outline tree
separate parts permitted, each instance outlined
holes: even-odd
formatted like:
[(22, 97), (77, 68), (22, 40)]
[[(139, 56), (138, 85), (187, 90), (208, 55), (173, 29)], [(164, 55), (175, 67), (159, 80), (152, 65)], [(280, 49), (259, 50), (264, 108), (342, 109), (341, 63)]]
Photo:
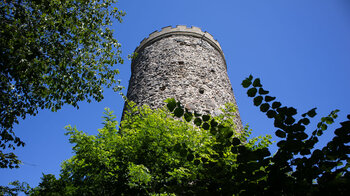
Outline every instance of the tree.
[(163, 108), (153, 111), (147, 106), (139, 108), (132, 103), (117, 131), (117, 123), (111, 111), (106, 110), (103, 127), (97, 136), (87, 135), (83, 132), (69, 126), (67, 128), (75, 155), (63, 163), (59, 179), (52, 175), (44, 175), (39, 186), (29, 191), (30, 195), (132, 195), (291, 195), (347, 195), (350, 191), (349, 185), (350, 179), (349, 171), (350, 135), (350, 114), (347, 121), (340, 123), (341, 127), (335, 130), (335, 136), (328, 144), (321, 149), (314, 149), (318, 139), (327, 128), (327, 124), (332, 124), (337, 117), (338, 110), (333, 111), (327, 116), (322, 118), (316, 129), (309, 135), (306, 131), (306, 126), (316, 114), (315, 108), (301, 115), (300, 119), (296, 119), (297, 112), (295, 108), (284, 106), (273, 97), (268, 95), (268, 91), (264, 90), (259, 79), (255, 79), (251, 76), (242, 82), (243, 87), (248, 88), (247, 94), (268, 118), (272, 118), (277, 129), (276, 134), (281, 140), (277, 143), (278, 151), (272, 155), (267, 147), (271, 144), (269, 136), (248, 139), (250, 131), (236, 133), (233, 119), (234, 107), (228, 103), (221, 116), (213, 117), (189, 112), (173, 99), (167, 100), (167, 110)]
[[(220, 191), (218, 184), (223, 183), (230, 184), (233, 180), (230, 172), (241, 167), (236, 164), (237, 156), (231, 149), (227, 142), (235, 138), (246, 140), (247, 134), (236, 134), (233, 129), (232, 106), (228, 107), (223, 116), (214, 119), (208, 116), (197, 116), (196, 122), (202, 121), (210, 126), (216, 127), (224, 132), (218, 132), (213, 135), (209, 129), (196, 127), (191, 123), (174, 119), (170, 112), (163, 109), (152, 111), (148, 106), (140, 107), (132, 106), (125, 115), (119, 130), (116, 129), (117, 124), (111, 111), (106, 110), (104, 120), (104, 127), (100, 129), (97, 136), (89, 135), (69, 126), (66, 127), (70, 136), (70, 142), (74, 144), (73, 149), (76, 155), (63, 163), (60, 178), (56, 179), (53, 175), (44, 175), (41, 184), (32, 191), (37, 195), (56, 193), (60, 195), (123, 195), (140, 195), (170, 193), (184, 195), (202, 193), (224, 193), (237, 187), (230, 186)], [(250, 139), (243, 144), (249, 149), (265, 153), (253, 154), (260, 157), (268, 155), (266, 146), (270, 143), (268, 137)], [(219, 124), (229, 126), (220, 128)], [(254, 171), (258, 171), (262, 168), (255, 168)], [(235, 139), (236, 145), (239, 140)]]
[(0, 98), (0, 133), (1, 137), (0, 144), (0, 168), (17, 167), (20, 162), (14, 153), (5, 151), (14, 150), (15, 146), (24, 146), (24, 142), (15, 136), (13, 128), (20, 118), (24, 119), (28, 115), (36, 115), (39, 109), (49, 109), (53, 111), (59, 110), (65, 103), (78, 108), (78, 102), (85, 100), (89, 101), (94, 100), (99, 101), (103, 99), (103, 86), (112, 87), (116, 90), (120, 89), (116, 76), (119, 72), (115, 65), (123, 62), (120, 56), (120, 45), (113, 36), (113, 31), (109, 28), (115, 18), (120, 22), (125, 13), (112, 6), (117, 0), (81, 1), (73, 0), (47, 0), (43, 1), (23, 0), (5, 0), (0, 2), (0, 87), (1, 91)]

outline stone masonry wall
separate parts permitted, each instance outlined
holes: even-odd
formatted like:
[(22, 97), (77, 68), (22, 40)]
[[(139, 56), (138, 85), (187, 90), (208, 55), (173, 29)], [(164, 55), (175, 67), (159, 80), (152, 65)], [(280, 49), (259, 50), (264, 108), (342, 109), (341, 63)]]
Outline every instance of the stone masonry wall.
[[(142, 48), (137, 48), (136, 51), (138, 53), (137, 58), (132, 61), (132, 74), (129, 85), (127, 96), (129, 100), (133, 101), (139, 105), (147, 104), (152, 108), (162, 107), (166, 98), (174, 98), (182, 103), (189, 110), (204, 114), (218, 115), (220, 112), (219, 108), (223, 106), (227, 101), (236, 104), (231, 85), (227, 73), (225, 60), (219, 45), (217, 45), (209, 39), (203, 39), (202, 31), (198, 36), (179, 32), (166, 35), (157, 40), (153, 40), (148, 43), (143, 42)], [(239, 130), (243, 130), (242, 125), (238, 111), (236, 122)]]

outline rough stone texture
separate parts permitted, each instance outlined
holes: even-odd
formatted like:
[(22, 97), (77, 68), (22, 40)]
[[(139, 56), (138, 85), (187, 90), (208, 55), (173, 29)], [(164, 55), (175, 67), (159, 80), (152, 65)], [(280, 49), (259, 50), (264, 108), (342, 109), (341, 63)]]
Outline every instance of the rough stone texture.
[[(225, 60), (220, 46), (217, 41), (213, 39), (211, 35), (195, 27), (189, 28), (182, 26), (177, 26), (176, 28), (166, 27), (160, 32), (155, 32), (151, 34), (149, 38), (142, 41), (139, 47), (135, 50), (138, 54), (132, 63), (132, 72), (127, 95), (128, 99), (140, 105), (146, 104), (153, 108), (161, 107), (165, 104), (164, 100), (172, 97), (179, 101), (188, 109), (203, 114), (207, 113), (213, 115), (218, 115), (221, 111), (218, 109), (228, 102), (236, 103), (227, 73)], [(243, 130), (238, 111), (237, 114), (236, 124), (239, 130)]]

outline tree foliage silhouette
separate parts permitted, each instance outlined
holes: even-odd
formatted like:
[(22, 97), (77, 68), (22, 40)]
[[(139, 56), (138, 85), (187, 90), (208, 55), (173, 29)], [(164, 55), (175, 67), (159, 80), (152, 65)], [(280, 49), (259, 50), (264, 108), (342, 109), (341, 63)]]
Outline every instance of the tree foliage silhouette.
[(5, 0), (0, 2), (0, 86), (1, 90), (0, 101), (0, 148), (0, 168), (17, 167), (20, 162), (11, 150), (18, 146), (24, 146), (24, 142), (15, 136), (13, 126), (28, 115), (36, 115), (39, 109), (48, 109), (56, 111), (66, 104), (78, 107), (79, 102), (85, 100), (89, 101), (94, 100), (99, 101), (103, 99), (103, 86), (112, 87), (119, 91), (119, 81), (115, 78), (119, 72), (115, 65), (122, 62), (120, 55), (120, 45), (113, 36), (113, 31), (109, 29), (114, 19), (120, 21), (125, 13), (112, 6), (115, 0), (82, 1), (56, 0), (34, 1), (30, 0)]
[(259, 79), (255, 79), (251, 76), (242, 82), (243, 87), (248, 88), (247, 93), (253, 99), (253, 103), (269, 118), (273, 119), (276, 130), (275, 135), (282, 139), (277, 143), (278, 149), (276, 153), (271, 154), (268, 148), (272, 137), (268, 136), (248, 139), (251, 131), (235, 132), (234, 115), (235, 109), (232, 104), (227, 104), (221, 115), (214, 117), (190, 112), (174, 99), (167, 99), (166, 109), (151, 110), (148, 106), (137, 107), (131, 102), (118, 131), (114, 114), (107, 109), (104, 119), (104, 125), (97, 136), (87, 135), (83, 132), (69, 126), (67, 128), (75, 155), (63, 163), (60, 176), (57, 180), (54, 175), (44, 175), (38, 187), (31, 189), (28, 193), (33, 195), (52, 194), (50, 193), (79, 195), (84, 194), (101, 195), (129, 194), (148, 195), (310, 195), (347, 195), (350, 190), (348, 185), (350, 181), (349, 170), (350, 114), (347, 121), (340, 123), (341, 127), (334, 131), (335, 135), (322, 149), (315, 149), (315, 145), (329, 125), (333, 123), (337, 117), (338, 110), (332, 111), (327, 117), (322, 117), (315, 130), (308, 133), (306, 126), (310, 124), (310, 119), (316, 116), (316, 108), (312, 109), (297, 118), (297, 109), (290, 107), (284, 106), (273, 97), (262, 86)]

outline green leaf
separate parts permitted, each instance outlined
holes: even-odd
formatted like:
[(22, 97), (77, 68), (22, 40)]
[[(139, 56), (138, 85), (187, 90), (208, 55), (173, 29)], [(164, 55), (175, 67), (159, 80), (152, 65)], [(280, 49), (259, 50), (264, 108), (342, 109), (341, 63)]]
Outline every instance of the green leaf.
[(225, 135), (226, 135), (226, 138), (231, 138), (233, 134), (233, 130), (228, 131)]
[(261, 95), (265, 95), (269, 93), (269, 91), (265, 91), (263, 88), (259, 88), (259, 94)]
[(285, 123), (288, 125), (290, 125), (294, 123), (295, 121), (295, 119), (293, 117), (289, 116), (287, 116), (286, 120), (285, 118)]
[(210, 123), (211, 127), (215, 127), (219, 125), (218, 124), (213, 118)]
[(176, 143), (174, 147), (174, 150), (178, 152), (181, 150), (181, 144), (180, 143)]
[(265, 101), (268, 102), (272, 101), (276, 99), (276, 97), (266, 96), (265, 97)]
[(301, 132), (297, 133), (295, 137), (300, 140), (304, 140), (308, 138), (308, 135), (304, 132)]
[(285, 140), (282, 140), (278, 142), (277, 145), (279, 148), (283, 148), (285, 146), (286, 142)]
[(170, 112), (173, 112), (176, 107), (176, 102), (174, 98), (169, 98), (171, 99), (167, 99), (165, 102), (167, 103), (167, 107)]
[(194, 157), (195, 156), (191, 153), (187, 155), (187, 160), (191, 162), (192, 160), (193, 162)]
[(258, 78), (254, 80), (253, 85), (255, 87), (262, 87), (261, 82), (260, 84), (260, 79)]
[(174, 115), (177, 117), (179, 117), (183, 116), (184, 112), (185, 111), (181, 108), (177, 107), (174, 112)]
[(195, 111), (194, 114), (195, 117), (199, 117), (203, 115), (199, 114)]
[(259, 106), (262, 102), (263, 101), (263, 97), (262, 96), (258, 96), (253, 99), (254, 103), (255, 106)]
[(321, 136), (323, 133), (323, 131), (319, 130), (317, 132), (317, 136)]
[(312, 118), (313, 117), (317, 114), (316, 112), (316, 108), (312, 108), (314, 109), (309, 110), (307, 113), (308, 116)]
[(255, 88), (250, 88), (247, 92), (248, 96), (250, 97), (254, 97), (256, 95), (257, 91), (257, 89)]
[(210, 116), (208, 115), (203, 115), (202, 118), (203, 121), (205, 122), (209, 120), (210, 118)]
[(233, 138), (231, 143), (232, 143), (233, 146), (236, 146), (240, 144), (241, 143), (240, 139), (236, 138)]
[(327, 116), (325, 121), (328, 125), (329, 124), (335, 123), (334, 122), (333, 118), (329, 117), (328, 118)]
[(216, 127), (211, 127), (210, 132), (212, 135), (216, 135), (218, 131), (218, 128)]
[(311, 121), (307, 118), (304, 118), (299, 121), (305, 125), (308, 125), (310, 122)]
[(189, 112), (186, 112), (184, 115), (185, 120), (188, 122), (190, 122), (192, 120), (193, 116), (193, 114)]
[(209, 130), (210, 127), (208, 123), (206, 121), (204, 124), (203, 122), (202, 128), (206, 130)]
[(293, 116), (293, 115), (297, 114), (297, 110), (296, 109), (292, 107), (288, 107), (286, 110), (286, 113), (285, 114), (289, 116)]
[(268, 117), (269, 118), (274, 118), (276, 114), (277, 113), (273, 110), (268, 110), (266, 114)]
[(307, 155), (311, 154), (311, 153), (310, 149), (302, 149), (300, 152), (300, 154), (304, 156)]
[(250, 81), (247, 77), (245, 80), (243, 80), (241, 85), (245, 88), (247, 88), (252, 84), (251, 79)]
[(231, 150), (232, 153), (237, 154), (238, 152), (238, 148), (236, 147), (232, 147)]
[(277, 137), (284, 138), (286, 137), (286, 133), (281, 130), (277, 130), (275, 133)]
[(268, 103), (265, 103), (260, 106), (260, 110), (263, 112), (267, 112), (269, 110), (270, 106)]
[(196, 119), (195, 117), (194, 123), (195, 125), (200, 126), (202, 124), (202, 120), (201, 119), (197, 117)]
[(279, 102), (273, 102), (272, 104), (272, 108), (275, 109), (280, 107), (281, 105), (281, 103)]
[(195, 161), (194, 159), (194, 165), (198, 165), (197, 166), (200, 164), (200, 160), (196, 159)]

